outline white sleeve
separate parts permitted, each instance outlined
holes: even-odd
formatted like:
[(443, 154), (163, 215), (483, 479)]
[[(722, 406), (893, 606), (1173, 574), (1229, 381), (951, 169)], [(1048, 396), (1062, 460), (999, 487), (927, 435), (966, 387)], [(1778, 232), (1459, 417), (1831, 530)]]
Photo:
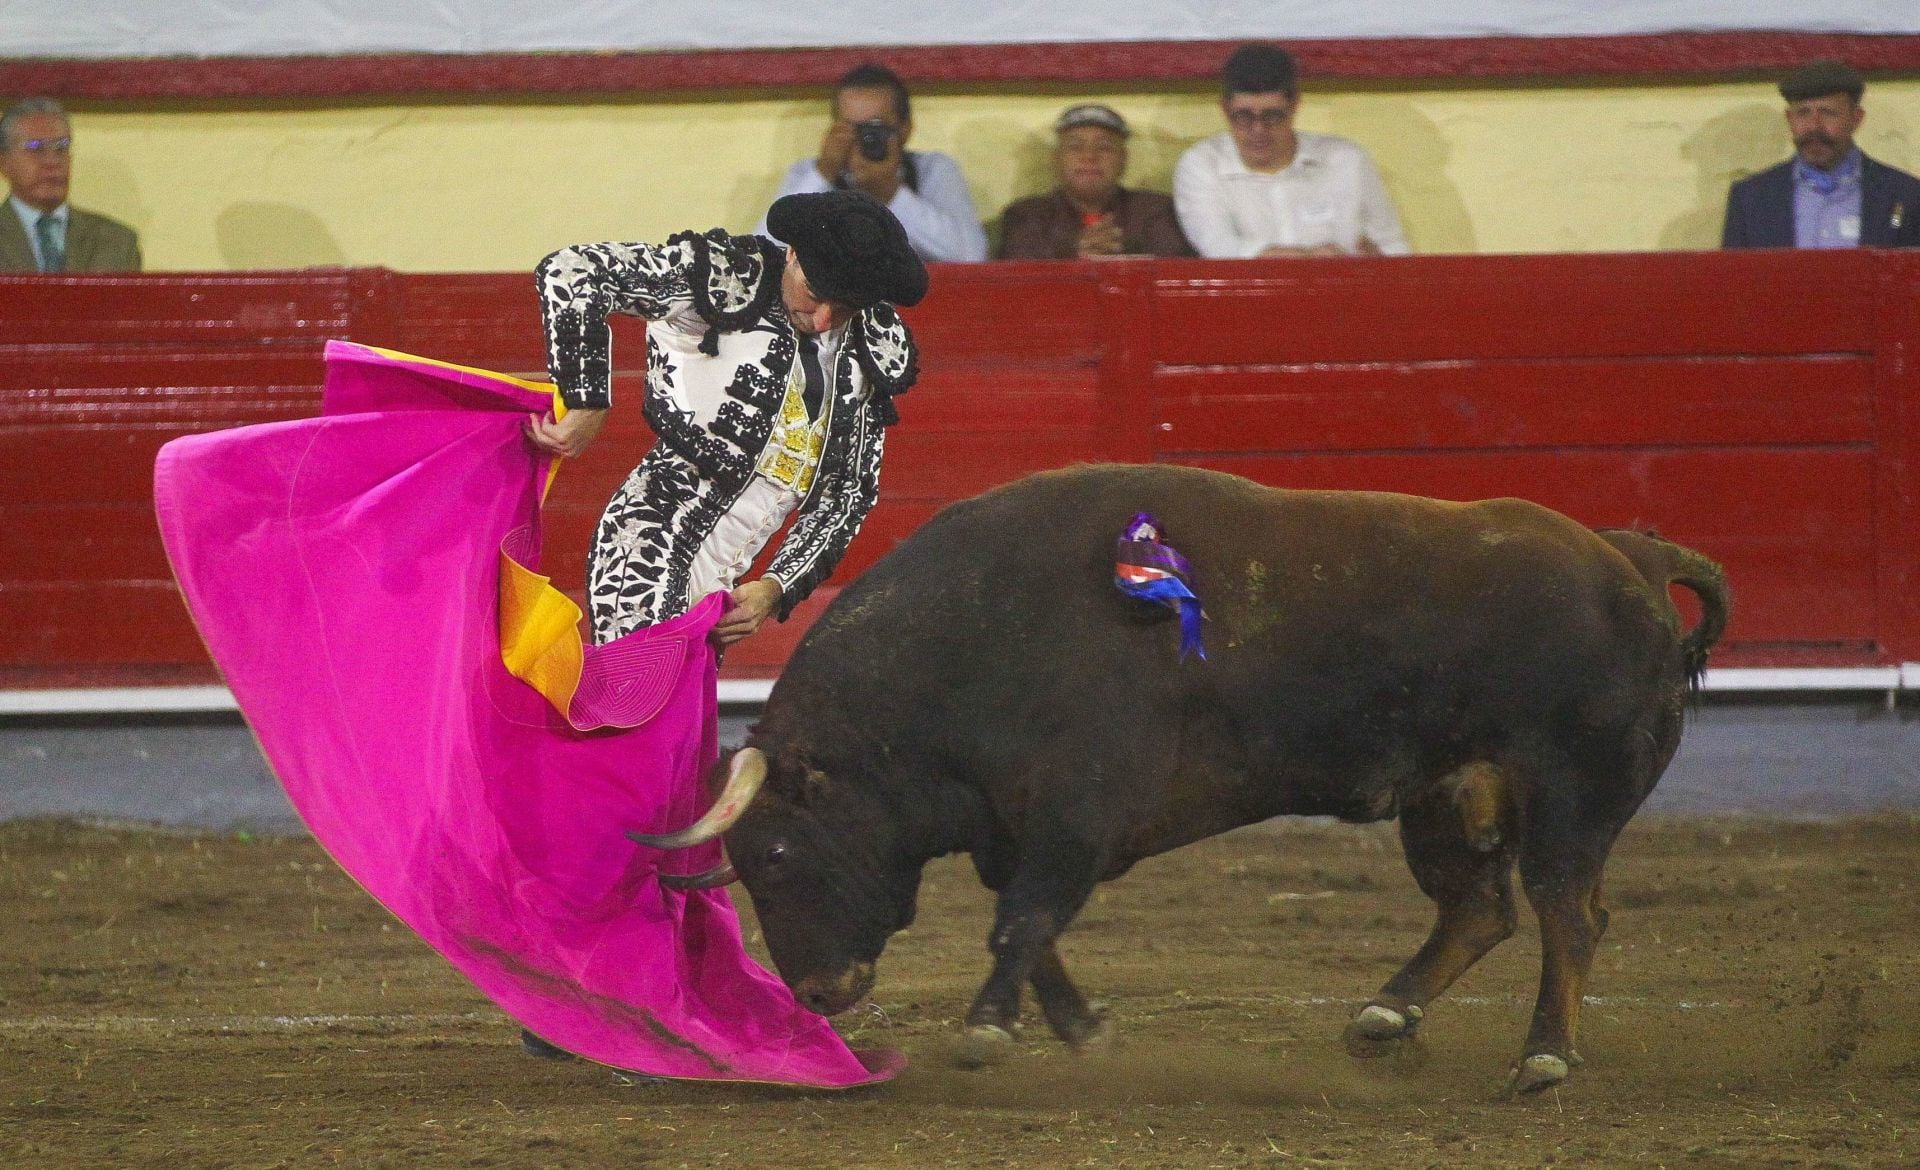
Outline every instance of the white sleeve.
[(1358, 156), (1358, 181), (1359, 215), (1362, 234), (1387, 255), (1410, 255), (1412, 250), (1405, 237), (1395, 208), (1375, 165), (1364, 149), (1356, 148)]
[(1173, 191), (1176, 215), (1182, 229), (1199, 255), (1208, 258), (1242, 259), (1254, 257), (1260, 250), (1260, 242), (1241, 237), (1235, 230), (1224, 204), (1224, 195), (1219, 176), (1208, 157), (1205, 141), (1185, 151), (1177, 164), (1174, 176)]
[[(817, 193), (832, 189), (832, 184), (822, 177), (814, 159), (809, 158), (796, 161), (786, 172), (773, 200), (797, 193)], [(764, 212), (754, 233), (771, 239), (774, 238), (768, 229), (766, 214)]]
[(905, 229), (911, 243), (923, 259), (930, 261), (984, 261), (987, 256), (987, 239), (962, 172), (951, 156), (936, 152), (915, 152), (918, 183), (917, 192), (902, 184), (888, 205)]

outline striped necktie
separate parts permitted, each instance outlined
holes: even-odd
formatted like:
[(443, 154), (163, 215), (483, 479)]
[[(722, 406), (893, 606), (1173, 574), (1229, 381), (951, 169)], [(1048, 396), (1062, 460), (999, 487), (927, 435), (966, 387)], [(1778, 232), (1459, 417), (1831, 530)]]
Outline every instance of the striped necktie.
[(55, 216), (50, 213), (43, 213), (34, 226), (42, 262), (42, 271), (50, 273), (64, 271), (65, 251), (58, 233), (59, 225)]

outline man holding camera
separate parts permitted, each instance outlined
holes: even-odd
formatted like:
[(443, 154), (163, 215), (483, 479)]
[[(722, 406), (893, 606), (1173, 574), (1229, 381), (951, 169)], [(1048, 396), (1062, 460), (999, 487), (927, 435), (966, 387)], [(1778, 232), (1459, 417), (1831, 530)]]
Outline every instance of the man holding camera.
[[(910, 244), (922, 259), (929, 261), (983, 261), (987, 256), (987, 240), (959, 166), (950, 156), (939, 152), (906, 150), (912, 130), (909, 94), (899, 77), (891, 70), (871, 62), (857, 67), (840, 78), (832, 98), (833, 117), (816, 158), (796, 161), (783, 178), (778, 196), (842, 189), (860, 191), (889, 209), (905, 228)], [(763, 220), (756, 231), (767, 236), (768, 224)]]

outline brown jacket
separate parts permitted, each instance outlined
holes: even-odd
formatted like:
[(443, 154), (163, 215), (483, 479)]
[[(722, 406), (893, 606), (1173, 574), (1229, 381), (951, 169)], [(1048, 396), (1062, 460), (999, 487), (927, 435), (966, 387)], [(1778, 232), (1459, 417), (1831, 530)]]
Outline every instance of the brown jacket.
[[(133, 229), (111, 218), (69, 206), (64, 272), (139, 271), (142, 263), (137, 234)], [(37, 271), (32, 248), (18, 216), (7, 199), (0, 197), (0, 273), (32, 273)]]
[[(1000, 259), (1075, 259), (1082, 215), (1058, 188), (1052, 192), (1020, 200), (1008, 206), (1003, 216), (1000, 244), (995, 256)], [(1192, 256), (1196, 254), (1179, 227), (1170, 196), (1121, 187), (1109, 212), (1119, 220), (1123, 253), (1160, 256)]]

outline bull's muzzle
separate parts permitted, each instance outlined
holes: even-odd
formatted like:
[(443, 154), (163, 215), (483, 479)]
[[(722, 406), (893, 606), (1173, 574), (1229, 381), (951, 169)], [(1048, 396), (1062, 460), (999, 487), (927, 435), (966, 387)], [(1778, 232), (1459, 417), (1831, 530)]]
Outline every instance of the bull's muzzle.
[(875, 981), (875, 968), (872, 962), (856, 962), (837, 975), (817, 975), (805, 977), (792, 986), (797, 1000), (807, 1009), (824, 1016), (836, 1015), (852, 1007), (868, 995)]

